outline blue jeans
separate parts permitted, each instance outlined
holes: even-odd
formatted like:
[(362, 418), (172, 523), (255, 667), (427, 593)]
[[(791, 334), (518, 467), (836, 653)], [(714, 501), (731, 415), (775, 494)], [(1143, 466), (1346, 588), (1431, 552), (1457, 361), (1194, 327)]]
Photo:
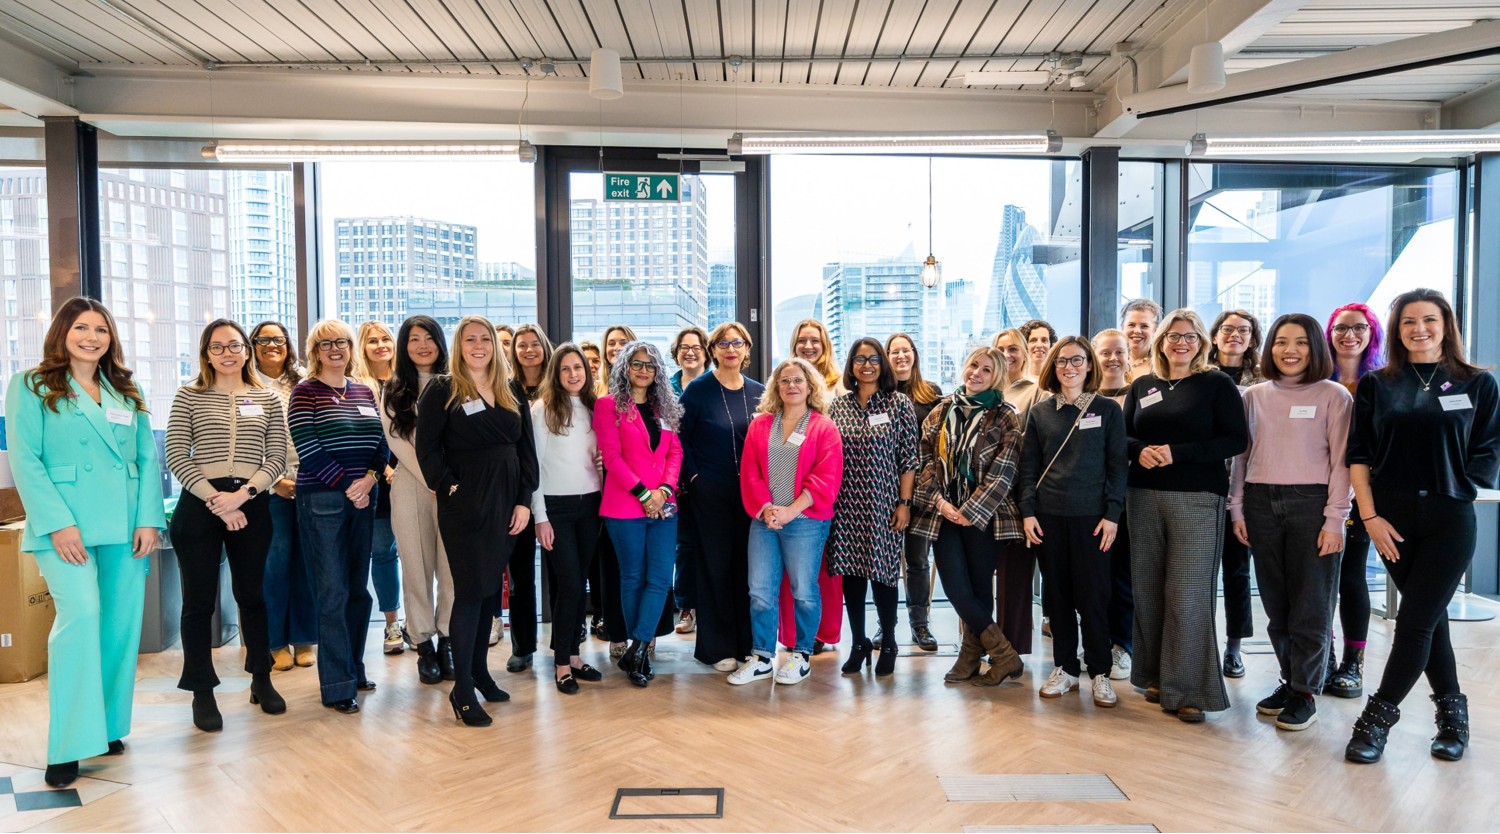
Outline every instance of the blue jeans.
[(789, 578), (795, 605), (796, 643), (793, 650), (810, 656), (821, 615), (821, 599), (818, 579), (824, 544), (830, 529), (830, 521), (813, 519), (801, 516), (774, 531), (759, 519), (752, 520), (748, 540), (750, 606), (753, 652), (759, 656), (774, 659), (779, 618), (778, 605), (783, 572)]
[(317, 662), (323, 704), (355, 698), (357, 683), (366, 679), (363, 655), (370, 622), (372, 600), (368, 589), (374, 504), (358, 510), (340, 490), (299, 491), (296, 499), (301, 546), (313, 579), (319, 607), (319, 650)]
[(615, 548), (619, 565), (621, 602), (629, 639), (648, 642), (653, 639), (657, 623), (661, 618), (672, 581), (677, 535), (677, 520), (676, 516), (666, 519), (633, 518), (629, 519), (606, 518), (605, 523)]
[(288, 646), (309, 646), (317, 643), (317, 611), (309, 569), (302, 555), (297, 529), (297, 509), (294, 501), (272, 494), (268, 498), (272, 524), (272, 538), (267, 557), (263, 590), (268, 616), (269, 645), (273, 650)]
[(373, 526), (371, 556), (371, 577), (375, 592), (375, 597), (381, 612), (393, 612), (399, 610), (401, 597), (399, 556), (390, 518), (377, 518)]

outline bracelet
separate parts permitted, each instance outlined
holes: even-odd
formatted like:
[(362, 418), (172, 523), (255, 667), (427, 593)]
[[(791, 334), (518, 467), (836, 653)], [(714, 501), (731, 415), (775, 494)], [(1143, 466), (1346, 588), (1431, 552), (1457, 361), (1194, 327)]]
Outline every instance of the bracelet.
[(1361, 521), (1366, 522), (1374, 519), (1380, 516), (1377, 514), (1372, 514), (1371, 516), (1365, 517), (1361, 517)]

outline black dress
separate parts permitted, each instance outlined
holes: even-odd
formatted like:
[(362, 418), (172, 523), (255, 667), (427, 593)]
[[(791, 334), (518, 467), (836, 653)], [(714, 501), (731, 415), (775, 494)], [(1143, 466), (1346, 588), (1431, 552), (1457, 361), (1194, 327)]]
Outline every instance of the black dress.
[(447, 553), (457, 599), (483, 599), (498, 593), (515, 541), (508, 531), (515, 505), (529, 506), (540, 479), (529, 415), (477, 401), (448, 405), (452, 382), (445, 376), (433, 379), (419, 400), (415, 447), (427, 485), (435, 491), (438, 505), (438, 525)]

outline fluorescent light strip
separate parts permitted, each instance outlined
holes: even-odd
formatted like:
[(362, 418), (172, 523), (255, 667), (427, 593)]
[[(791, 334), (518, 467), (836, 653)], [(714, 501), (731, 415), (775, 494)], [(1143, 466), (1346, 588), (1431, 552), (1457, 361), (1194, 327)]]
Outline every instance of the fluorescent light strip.
[(295, 162), (337, 159), (425, 159), (460, 158), (506, 158), (529, 162), (535, 161), (535, 150), (528, 141), (518, 143), (283, 143), (215, 143), (205, 147), (203, 156), (223, 162)]
[(1015, 134), (921, 134), (817, 135), (813, 134), (748, 136), (736, 134), (729, 139), (729, 152), (733, 154), (756, 155), (781, 154), (927, 154), (951, 152), (972, 153), (1055, 153), (1061, 149), (1061, 138), (1049, 130)]
[(1241, 136), (1237, 137), (1196, 135), (1186, 144), (1188, 156), (1255, 156), (1278, 155), (1433, 153), (1458, 156), (1481, 152), (1500, 150), (1500, 132), (1467, 133), (1431, 131), (1353, 134), (1318, 134)]

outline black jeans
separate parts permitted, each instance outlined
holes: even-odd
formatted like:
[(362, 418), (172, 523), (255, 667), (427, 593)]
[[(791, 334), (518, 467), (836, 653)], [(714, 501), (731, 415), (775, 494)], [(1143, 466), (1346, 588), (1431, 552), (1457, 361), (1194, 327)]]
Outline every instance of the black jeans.
[(625, 642), (629, 637), (621, 602), (618, 558), (610, 536), (601, 533), (598, 538), (595, 558), (590, 570), (590, 606), (593, 616), (602, 618), (606, 635), (611, 642)]
[(988, 525), (963, 527), (941, 518), (938, 538), (933, 543), (934, 558), (939, 575), (948, 598), (960, 618), (976, 638), (989, 626), (996, 623), (992, 616), (993, 599), (992, 586), (1002, 544), (993, 538)]
[(1351, 507), (1350, 518), (1346, 528), (1346, 544), (1341, 564), (1338, 590), (1339, 598), (1338, 606), (1344, 641), (1361, 644), (1367, 642), (1370, 618), (1372, 613), (1366, 569), (1371, 543), (1363, 522), (1360, 508), (1356, 502)]
[(1019, 654), (1025, 655), (1031, 652), (1034, 627), (1033, 614), (1034, 600), (1033, 585), (1036, 574), (1039, 551), (1029, 547), (1025, 539), (1012, 539), (997, 543), (995, 569), (996, 583), (995, 617), (1007, 639)]
[(1078, 656), (1079, 632), (1081, 626), (1085, 665), (1090, 676), (1109, 675), (1112, 665), (1111, 645), (1107, 617), (1111, 586), (1111, 558), (1109, 552), (1099, 550), (1100, 538), (1093, 533), (1101, 518), (1097, 516), (1064, 516), (1039, 515), (1037, 519), (1043, 531), (1040, 560), (1043, 576), (1044, 607), (1051, 619), (1054, 664), (1076, 678), (1082, 670)]
[(906, 604), (912, 629), (929, 625), (932, 588), (931, 541), (908, 532), (904, 538), (904, 553)]
[(1323, 513), (1328, 497), (1327, 484), (1275, 485), (1247, 483), (1244, 492), (1245, 528), (1254, 548), (1254, 566), (1262, 603), (1268, 618), (1267, 633), (1279, 663), (1281, 678), (1295, 691), (1307, 694), (1321, 694), (1325, 680), (1329, 630), (1331, 626), (1341, 554), (1318, 556), (1318, 535), (1326, 520)]
[(686, 491), (677, 496), (679, 519), (676, 558), (676, 567), (674, 587), (674, 596), (677, 608), (683, 611), (696, 609), (696, 576), (694, 572), (699, 546), (699, 536), (696, 519), (693, 515), (694, 502)]
[(1400, 704), (1424, 672), (1435, 695), (1457, 694), (1460, 690), (1446, 610), (1472, 558), (1476, 543), (1476, 520), (1472, 503), (1422, 492), (1375, 490), (1376, 510), (1405, 540), (1398, 544), (1399, 561), (1382, 560), (1401, 594), (1394, 639), (1377, 695), (1392, 704)]
[[(219, 593), (221, 554), (227, 553), (234, 595), (239, 609), (240, 626), (246, 650), (245, 670), (253, 675), (269, 674), (271, 666), (268, 617), (264, 596), (264, 572), (273, 533), (267, 493), (245, 502), (241, 508), (248, 522), (242, 530), (232, 531), (196, 496), (184, 490), (174, 511), (170, 527), (171, 540), (177, 555), (182, 585), (181, 637), (183, 646), (183, 669), (178, 688), (189, 691), (211, 690), (219, 684), (211, 654), (211, 623)], [(240, 488), (245, 481), (225, 478), (210, 481), (216, 491), (231, 492)]]
[[(1221, 556), (1226, 632), (1226, 637), (1243, 639), (1253, 636), (1253, 614), (1251, 600), (1251, 574), (1250, 549), (1245, 546), (1231, 533), (1223, 537)], [(1225, 526), (1226, 533), (1232, 528), (1226, 513)]]
[(1108, 607), (1109, 634), (1112, 644), (1120, 646), (1129, 654), (1133, 649), (1134, 611), (1134, 597), (1132, 579), (1131, 552), (1127, 513), (1121, 513), (1115, 541), (1110, 551), (1111, 592)]
[(553, 530), (554, 542), (551, 551), (544, 551), (546, 560), (554, 577), (550, 644), (556, 667), (569, 666), (571, 657), (580, 653), (579, 632), (586, 617), (585, 583), (590, 565), (594, 560), (601, 529), (600, 506), (601, 494), (596, 492), (583, 495), (545, 496), (548, 518)]
[(536, 542), (534, 522), (528, 522), (527, 526), (517, 535), (507, 569), (509, 577), (509, 598), (512, 650), (514, 655), (531, 655), (537, 649), (538, 619), (536, 572)]

